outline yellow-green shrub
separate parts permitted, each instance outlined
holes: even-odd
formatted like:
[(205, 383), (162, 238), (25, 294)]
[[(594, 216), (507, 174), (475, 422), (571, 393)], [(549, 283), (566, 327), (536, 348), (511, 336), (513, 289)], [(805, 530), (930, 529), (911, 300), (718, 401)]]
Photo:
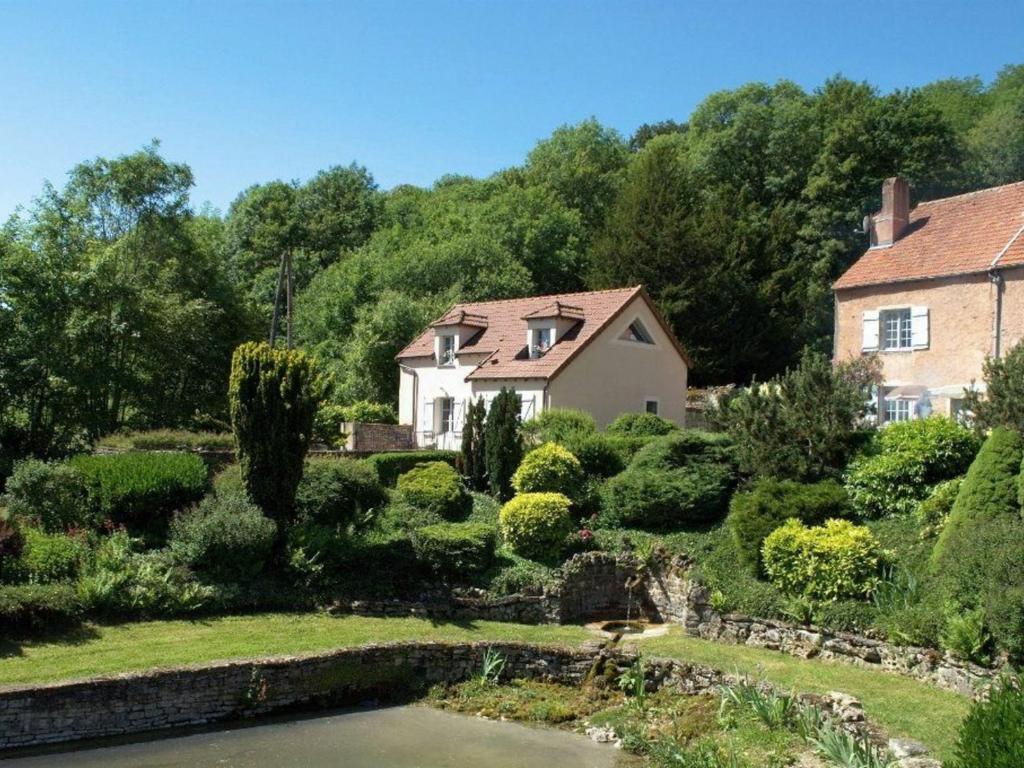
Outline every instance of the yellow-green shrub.
[(416, 508), (433, 513), (447, 519), (460, 519), (468, 515), (472, 507), (472, 500), (459, 475), (451, 465), (442, 461), (434, 461), (417, 465), (399, 477), (397, 487), (404, 499)]
[(574, 526), (569, 513), (570, 501), (564, 494), (545, 492), (541, 493), (527, 493), (516, 496), (502, 507), (499, 517), (502, 536), (515, 552), (525, 557), (536, 560), (549, 560), (557, 558)]
[(569, 451), (556, 443), (548, 442), (528, 453), (519, 466), (512, 478), (512, 485), (517, 493), (555, 492), (564, 494), (571, 499), (576, 499), (582, 487), (584, 478), (580, 461)]
[(798, 520), (791, 519), (766, 537), (762, 550), (764, 569), (772, 583), (785, 592), (818, 600), (835, 600), (846, 597), (865, 597), (876, 586), (883, 555), (880, 545), (868, 528), (843, 520), (829, 520), (822, 526), (808, 527)]

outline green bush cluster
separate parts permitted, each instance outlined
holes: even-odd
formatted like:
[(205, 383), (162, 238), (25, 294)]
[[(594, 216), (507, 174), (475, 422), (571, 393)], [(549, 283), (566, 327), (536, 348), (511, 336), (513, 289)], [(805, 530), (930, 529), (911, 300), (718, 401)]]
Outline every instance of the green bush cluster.
[(22, 529), (23, 543), (20, 555), (4, 565), (4, 577), (6, 581), (26, 583), (50, 583), (71, 581), (77, 576), (88, 553), (88, 546), (84, 537), (79, 535), (72, 536), (60, 533), (48, 533), (38, 528), (29, 526)]
[(296, 516), (301, 519), (310, 519), (322, 525), (343, 526), (387, 502), (387, 495), (373, 468), (366, 463), (349, 459), (327, 459), (308, 459), (296, 492)]
[(24, 549), (24, 537), (19, 526), (15, 521), (0, 514), (0, 582), (5, 579), (5, 567), (16, 560)]
[(542, 445), (529, 452), (523, 459), (512, 478), (512, 485), (517, 493), (552, 492), (561, 493), (573, 500), (578, 499), (583, 487), (584, 475), (580, 462), (572, 453), (560, 445), (550, 442)]
[(829, 518), (842, 518), (848, 516), (850, 509), (849, 499), (843, 486), (831, 480), (808, 484), (787, 480), (764, 479), (755, 482), (749, 490), (735, 493), (732, 498), (726, 523), (742, 561), (758, 574), (763, 574), (761, 551), (764, 540), (770, 533), (792, 518), (809, 525), (819, 525)]
[(124, 450), (163, 451), (226, 451), (234, 449), (234, 436), (229, 432), (198, 432), (176, 429), (154, 429), (137, 432), (117, 433), (103, 437), (97, 442), (97, 446)]
[(611, 435), (634, 437), (644, 437), (663, 436), (680, 430), (679, 426), (671, 421), (651, 413), (643, 412), (630, 412), (619, 415), (607, 428), (606, 432)]
[(848, 469), (846, 482), (855, 509), (861, 516), (869, 518), (912, 513), (936, 483), (958, 476), (965, 472), (978, 450), (978, 443), (974, 433), (951, 419), (938, 416), (893, 424), (881, 431), (876, 439), (875, 453), (855, 460)]
[(84, 475), (77, 469), (64, 462), (43, 462), (32, 458), (16, 463), (6, 486), (8, 512), (12, 516), (32, 521), (48, 532), (63, 532), (72, 527), (93, 527), (97, 522), (97, 512), (92, 504)]
[(787, 594), (803, 596), (813, 600), (832, 601), (843, 598), (866, 597), (878, 583), (878, 575), (883, 562), (883, 552), (871, 531), (863, 526), (857, 526), (846, 520), (829, 520), (822, 526), (808, 527), (795, 518), (790, 520), (767, 536), (763, 545), (762, 554), (764, 569), (773, 584)]
[(571, 502), (564, 494), (547, 492), (520, 494), (503, 505), (499, 516), (502, 538), (519, 555), (533, 560), (550, 561), (557, 559), (566, 543), (566, 539), (573, 530), (573, 522), (569, 513)]
[(1002, 681), (992, 692), (988, 699), (976, 701), (961, 725), (954, 750), (955, 756), (950, 768), (1018, 768), (1024, 764), (1024, 693), (1019, 679), (1011, 678)]
[(440, 461), (419, 464), (399, 477), (397, 487), (403, 498), (410, 504), (422, 510), (449, 520), (461, 519), (468, 515), (472, 507), (472, 500), (458, 473), (450, 464)]
[(455, 451), (448, 451), (437, 450), (433, 451), (416, 451), (380, 453), (369, 456), (365, 460), (377, 473), (379, 481), (387, 487), (395, 487), (399, 476), (407, 472), (418, 464), (441, 461), (456, 467), (459, 460), (459, 453)]
[(242, 495), (209, 495), (195, 508), (176, 517), (171, 525), (169, 540), (170, 551), (179, 562), (216, 581), (246, 581), (260, 573), (271, 553), (276, 536), (277, 525)]
[(522, 425), (522, 434), (525, 442), (529, 445), (539, 445), (544, 443), (553, 442), (566, 446), (573, 442), (595, 435), (597, 431), (596, 423), (592, 415), (585, 411), (575, 409), (554, 408), (545, 410)]
[(493, 563), (496, 540), (496, 530), (490, 525), (478, 522), (462, 522), (430, 525), (417, 529), (412, 536), (413, 547), (419, 560), (433, 572), (448, 578), (460, 578), (485, 571)]
[[(616, 475), (624, 469), (633, 453), (627, 455), (615, 438), (600, 434), (576, 435), (561, 444), (578, 459), (584, 476), (589, 479), (602, 479)], [(617, 440), (630, 441), (632, 438), (620, 438)]]
[(73, 627), (79, 624), (83, 616), (83, 607), (72, 585), (55, 584), (0, 585), (0, 626), (5, 637), (48, 632)]
[(914, 512), (915, 518), (921, 530), (921, 535), (926, 538), (940, 534), (951, 511), (962, 483), (962, 478), (958, 477), (940, 483), (934, 486), (928, 496), (918, 504)]
[(82, 474), (89, 490), (90, 501), (100, 518), (126, 527), (130, 530), (157, 539), (162, 538), (172, 514), (197, 502), (203, 497), (207, 486), (207, 469), (202, 459), (191, 453), (125, 453), (109, 455), (80, 455), (69, 460), (70, 466)]

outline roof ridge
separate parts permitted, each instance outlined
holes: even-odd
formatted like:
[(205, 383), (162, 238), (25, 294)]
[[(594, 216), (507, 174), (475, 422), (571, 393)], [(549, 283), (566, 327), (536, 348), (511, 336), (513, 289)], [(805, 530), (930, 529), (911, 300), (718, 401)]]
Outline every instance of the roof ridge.
[(945, 202), (1002, 190), (1009, 187), (1024, 185), (1024, 180), (1015, 181), (1004, 184), (966, 192), (951, 196), (924, 201), (919, 201), (916, 207), (918, 208), (922, 206)]
[(642, 288), (642, 284), (633, 286), (587, 291), (579, 291), (571, 293), (546, 294), (544, 295), (502, 299), (477, 301), (465, 301), (454, 304), (449, 311), (456, 308), (472, 305), (486, 305), (507, 303), (511, 302), (536, 301), (548, 299), (553, 301), (561, 297), (578, 296), (613, 293), (616, 292), (636, 292)]

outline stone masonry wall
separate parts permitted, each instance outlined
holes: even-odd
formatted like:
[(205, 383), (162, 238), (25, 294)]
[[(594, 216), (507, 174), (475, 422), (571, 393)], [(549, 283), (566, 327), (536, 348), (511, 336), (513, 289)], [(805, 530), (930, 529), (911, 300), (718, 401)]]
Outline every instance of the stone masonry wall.
[(342, 429), (347, 435), (346, 450), (350, 452), (370, 454), (380, 452), (414, 450), (413, 425), (396, 425), (354, 422), (342, 424)]

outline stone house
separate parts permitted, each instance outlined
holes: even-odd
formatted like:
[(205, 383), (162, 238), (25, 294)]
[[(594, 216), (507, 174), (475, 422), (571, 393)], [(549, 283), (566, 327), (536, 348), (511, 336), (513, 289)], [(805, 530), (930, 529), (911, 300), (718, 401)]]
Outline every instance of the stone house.
[(988, 356), (999, 357), (1024, 337), (1024, 181), (938, 200), (922, 202), (911, 210), (909, 185), (902, 178), (890, 178), (883, 183), (881, 211), (865, 219), (871, 247), (833, 285), (835, 301), (835, 359), (846, 360), (865, 354), (879, 354), (883, 377), (876, 404), (880, 422), (908, 420), (934, 413), (955, 416), (962, 406), (965, 389), (973, 386), (983, 392), (983, 364)]
[(481, 397), (488, 404), (503, 387), (518, 392), (524, 421), (550, 408), (575, 408), (590, 412), (601, 427), (623, 412), (648, 411), (684, 424), (689, 358), (641, 285), (629, 288), (454, 305), (396, 356), (400, 368), (399, 423), (413, 425), (416, 444), (421, 447), (458, 448), (467, 407)]

